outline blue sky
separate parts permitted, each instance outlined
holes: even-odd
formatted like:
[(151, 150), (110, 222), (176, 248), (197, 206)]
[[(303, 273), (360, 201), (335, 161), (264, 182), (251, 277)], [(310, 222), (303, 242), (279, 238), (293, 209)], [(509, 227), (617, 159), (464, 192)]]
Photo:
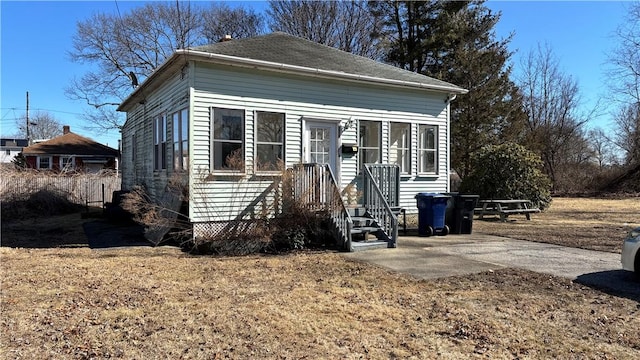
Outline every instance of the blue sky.
[[(116, 148), (119, 137), (118, 131), (102, 133), (88, 130), (80, 116), (86, 106), (81, 102), (69, 100), (63, 92), (73, 78), (82, 76), (88, 67), (69, 61), (68, 53), (72, 48), (72, 37), (75, 32), (77, 22), (88, 18), (95, 12), (117, 13), (117, 6), (123, 14), (133, 7), (140, 6), (139, 2), (118, 0), (101, 2), (91, 1), (58, 2), (0, 1), (1, 26), (0, 49), (0, 136), (5, 137), (14, 135), (17, 131), (15, 119), (23, 115), (25, 111), (27, 90), (30, 96), (30, 113), (40, 110), (49, 112), (62, 124), (70, 125), (73, 131)], [(499, 39), (515, 33), (509, 48), (514, 52), (513, 61), (517, 70), (520, 58), (541, 43), (549, 44), (560, 61), (561, 70), (577, 79), (583, 99), (583, 110), (588, 111), (607, 91), (604, 83), (607, 52), (613, 48), (615, 40), (611, 35), (624, 19), (627, 4), (612, 1), (566, 2), (545, 1), (539, 2), (509, 1), (488, 1), (487, 6), (493, 10), (502, 12), (502, 19), (495, 29)], [(610, 121), (606, 108), (602, 108), (602, 114), (589, 125), (607, 127)], [(265, 2), (245, 2), (249, 6), (264, 10)]]

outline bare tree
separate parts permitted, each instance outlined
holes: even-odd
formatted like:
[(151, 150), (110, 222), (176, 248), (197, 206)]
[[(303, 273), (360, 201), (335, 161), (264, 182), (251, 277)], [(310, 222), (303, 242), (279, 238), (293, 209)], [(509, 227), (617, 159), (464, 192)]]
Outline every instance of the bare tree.
[(360, 0), (344, 1), (302, 1), (270, 1), (267, 11), (269, 18), (269, 26), (272, 31), (281, 31), (322, 44), (359, 55), (376, 59), (380, 57), (381, 53), (376, 40), (373, 35), (379, 26), (379, 21), (368, 9), (367, 1)]
[(523, 93), (524, 106), (527, 116), (527, 135), (529, 147), (537, 151), (543, 160), (547, 174), (555, 185), (558, 173), (566, 158), (577, 154), (567, 155), (566, 151), (576, 151), (570, 147), (582, 133), (583, 126), (592, 116), (593, 112), (589, 114), (582, 114), (578, 112), (580, 101), (579, 91), (577, 83), (572, 77), (561, 72), (558, 65), (558, 60), (553, 56), (551, 47), (538, 45), (537, 49), (529, 53), (522, 63), (522, 75), (519, 81), (519, 86)]
[(203, 36), (210, 42), (216, 42), (222, 39), (228, 34), (234, 39), (252, 37), (259, 35), (263, 32), (264, 24), (264, 20), (261, 14), (256, 13), (254, 10), (239, 6), (232, 9), (226, 3), (212, 3), (211, 7), (203, 11)]
[(597, 127), (588, 131), (588, 136), (593, 153), (593, 157), (601, 170), (607, 165), (611, 165), (617, 163), (616, 151), (614, 150), (615, 146), (612, 140), (602, 128)]
[(610, 53), (608, 60), (610, 67), (608, 71), (609, 86), (617, 96), (616, 100), (626, 103), (635, 102), (640, 102), (640, 3), (636, 2), (631, 2), (628, 6), (627, 16), (615, 32), (615, 36), (618, 40), (618, 44)]
[(132, 10), (126, 14), (96, 14), (90, 18), (77, 24), (77, 31), (73, 38), (73, 48), (70, 52), (71, 59), (76, 62), (97, 65), (96, 70), (88, 72), (79, 78), (73, 80), (66, 90), (67, 97), (77, 100), (82, 100), (92, 107), (93, 111), (88, 111), (87, 119), (103, 129), (118, 129), (123, 121), (115, 112), (115, 108), (132, 90), (136, 85), (147, 77), (172, 54), (174, 50), (204, 43), (201, 14), (187, 2), (165, 3), (153, 2)]
[(615, 130), (612, 141), (622, 150), (624, 157), (624, 163), (627, 165), (640, 164), (640, 102), (622, 107), (614, 117), (614, 126)]
[(611, 67), (608, 71), (609, 86), (613, 95), (613, 100), (619, 102), (619, 107), (613, 115), (615, 133), (612, 140), (623, 152), (625, 165), (635, 165), (640, 164), (640, 43), (640, 3), (633, 2), (629, 4), (626, 18), (615, 34), (618, 40), (618, 44), (611, 52), (608, 60)]
[(16, 125), (19, 130), (15, 137), (18, 137), (33, 140), (47, 140), (62, 135), (63, 127), (59, 121), (50, 113), (43, 111), (38, 111), (29, 115), (29, 128), (27, 132), (26, 114), (16, 121)]

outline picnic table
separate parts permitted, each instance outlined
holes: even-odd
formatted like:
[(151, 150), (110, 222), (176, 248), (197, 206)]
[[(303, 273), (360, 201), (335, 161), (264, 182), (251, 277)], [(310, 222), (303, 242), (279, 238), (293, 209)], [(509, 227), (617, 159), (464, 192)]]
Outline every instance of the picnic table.
[(531, 206), (531, 201), (518, 199), (492, 199), (490, 200), (479, 200), (477, 206), (474, 211), (474, 213), (479, 215), (479, 219), (483, 219), (484, 215), (499, 215), (501, 221), (506, 221), (508, 216), (512, 214), (524, 214), (527, 220), (530, 220), (530, 214), (540, 212), (540, 209)]

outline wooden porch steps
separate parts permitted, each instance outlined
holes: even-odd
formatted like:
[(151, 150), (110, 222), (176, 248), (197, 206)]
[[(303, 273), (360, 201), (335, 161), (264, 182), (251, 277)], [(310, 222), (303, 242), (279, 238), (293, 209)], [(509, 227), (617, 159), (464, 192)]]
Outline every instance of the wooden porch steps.
[[(359, 251), (380, 248), (388, 248), (388, 243), (383, 236), (382, 229), (374, 218), (368, 213), (364, 207), (358, 206), (353, 206), (347, 208), (353, 222), (353, 226), (351, 230), (352, 240), (352, 247), (353, 251)], [(371, 239), (369, 235), (374, 235)]]
[(388, 243), (387, 241), (379, 240), (376, 239), (375, 241), (352, 241), (352, 251), (356, 252), (357, 251), (363, 251), (368, 250), (388, 248)]

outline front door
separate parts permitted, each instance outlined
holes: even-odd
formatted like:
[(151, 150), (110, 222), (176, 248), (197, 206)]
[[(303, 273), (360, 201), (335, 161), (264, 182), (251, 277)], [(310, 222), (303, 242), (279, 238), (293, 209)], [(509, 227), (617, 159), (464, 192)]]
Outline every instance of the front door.
[(307, 121), (305, 124), (305, 136), (304, 157), (305, 162), (313, 163), (328, 164), (337, 180), (339, 178), (337, 142), (337, 123), (325, 122), (317, 122)]

